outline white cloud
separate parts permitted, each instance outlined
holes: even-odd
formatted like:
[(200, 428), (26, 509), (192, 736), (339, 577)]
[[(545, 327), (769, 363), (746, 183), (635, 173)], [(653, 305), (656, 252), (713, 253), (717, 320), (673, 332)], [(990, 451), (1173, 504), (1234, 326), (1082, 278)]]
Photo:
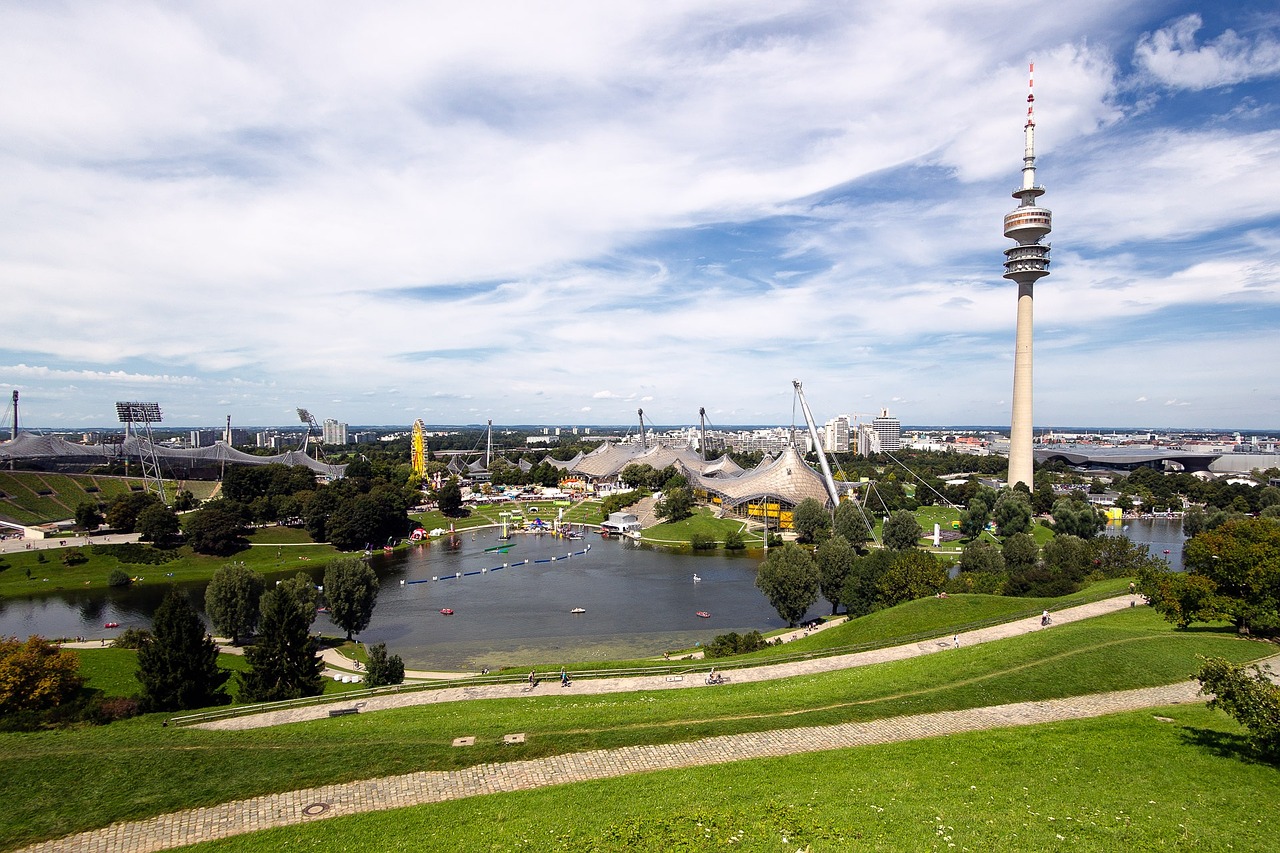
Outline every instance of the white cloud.
[(1228, 28), (1214, 39), (1198, 45), (1196, 35), (1204, 27), (1200, 14), (1188, 14), (1166, 27), (1142, 36), (1134, 49), (1134, 63), (1168, 87), (1201, 90), (1234, 84), (1256, 78), (1280, 75), (1280, 42), (1268, 32), (1251, 39), (1242, 36)]

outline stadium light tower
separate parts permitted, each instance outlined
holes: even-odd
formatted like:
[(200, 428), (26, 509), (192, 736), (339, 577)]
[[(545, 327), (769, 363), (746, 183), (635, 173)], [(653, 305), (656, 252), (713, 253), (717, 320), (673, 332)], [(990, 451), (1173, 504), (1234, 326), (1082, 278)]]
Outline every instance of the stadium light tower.
[[(158, 458), (156, 454), (150, 424), (162, 422), (162, 415), (158, 402), (117, 402), (116, 406), (119, 422), (124, 424), (127, 442), (131, 429), (137, 446), (145, 482), (154, 487), (162, 503), (168, 504)], [(140, 423), (145, 434), (145, 442), (137, 434), (137, 427)]]

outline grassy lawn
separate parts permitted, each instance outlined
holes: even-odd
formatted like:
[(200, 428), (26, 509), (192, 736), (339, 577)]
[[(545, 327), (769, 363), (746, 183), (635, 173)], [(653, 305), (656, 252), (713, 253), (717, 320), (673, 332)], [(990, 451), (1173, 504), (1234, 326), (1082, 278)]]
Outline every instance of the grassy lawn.
[(1258, 804), (1280, 802), (1280, 776), (1274, 768), (1240, 759), (1241, 736), (1228, 718), (1197, 705), (918, 741), (640, 775), (328, 820), (183, 848), (204, 853), (312, 848), (359, 853), (399, 849), (466, 851), (516, 850), (689, 851), (736, 849), (758, 851), (942, 850), (1097, 851), (1135, 850), (1270, 852), (1275, 844), (1276, 818)]
[(746, 530), (743, 520), (731, 518), (716, 518), (709, 507), (696, 507), (692, 516), (677, 522), (666, 522), (647, 528), (643, 532), (643, 541), (658, 544), (674, 544), (689, 545), (692, 535), (701, 534), (715, 540), (722, 546), (728, 531), (737, 530), (743, 531), (745, 541), (748, 547), (758, 547), (762, 542), (760, 533)]
[[(228, 557), (216, 557), (197, 554), (185, 546), (164, 552), (176, 558), (163, 564), (129, 564), (98, 550), (98, 546), (87, 545), (76, 548), (13, 552), (0, 557), (0, 598), (74, 588), (105, 588), (111, 571), (118, 568), (150, 585), (209, 579), (217, 569), (229, 562), (242, 562), (256, 571), (269, 574), (313, 567), (341, 554), (330, 545), (303, 544), (310, 541), (305, 531), (272, 527), (253, 532), (248, 538), (254, 545)], [(87, 562), (72, 566), (64, 565), (63, 556), (72, 550), (88, 557)]]
[[(567, 694), (421, 706), (255, 731), (212, 732), (161, 726), (162, 717), (153, 715), (98, 728), (25, 734), (0, 734), (0, 759), (6, 768), (0, 786), (6, 807), (0, 814), (0, 845), (10, 846), (128, 819), (299, 787), (429, 769), (448, 769), (496, 761), (528, 759), (589, 749), (682, 741), (715, 735), (861, 720), (1170, 683), (1187, 677), (1203, 654), (1248, 661), (1271, 653), (1274, 647), (1221, 630), (1175, 631), (1148, 608), (1139, 608), (1016, 638), (898, 662), (780, 681), (699, 689), (577, 697)], [(450, 747), (452, 738), (474, 734), (478, 745), (464, 751)], [(527, 732), (528, 743), (503, 747), (502, 733)], [(928, 773), (937, 774), (947, 766), (931, 759)]]
[[(541, 518), (548, 523), (555, 522), (560, 510), (564, 509), (564, 522), (574, 524), (597, 524), (603, 520), (600, 513), (600, 501), (592, 499), (576, 502), (571, 507), (557, 507), (552, 500), (537, 500), (474, 505), (468, 516), (457, 518), (448, 517), (437, 511), (411, 514), (410, 518), (419, 523), (429, 531), (438, 528), (447, 530), (452, 525), (456, 531), (485, 526), (501, 525), (504, 513), (508, 514), (509, 523), (516, 525), (523, 519)], [(530, 512), (536, 507), (537, 513)]]

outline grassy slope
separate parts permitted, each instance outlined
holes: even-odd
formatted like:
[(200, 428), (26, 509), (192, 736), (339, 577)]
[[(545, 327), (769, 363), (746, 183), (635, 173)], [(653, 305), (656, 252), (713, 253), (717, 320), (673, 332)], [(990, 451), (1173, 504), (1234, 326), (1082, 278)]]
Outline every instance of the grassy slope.
[(1149, 712), (920, 741), (650, 774), (334, 819), (184, 848), (202, 853), (315, 848), (360, 853), (401, 849), (465, 851), (515, 850), (686, 851), (737, 849), (759, 851), (941, 850), (1098, 851), (1133, 850), (1266, 852), (1274, 849), (1275, 815), (1257, 806), (1280, 801), (1280, 772), (1240, 758), (1241, 738), (1229, 719), (1196, 705), (1161, 710), (1173, 723), (1160, 722)]
[[(1178, 681), (1196, 669), (1196, 655), (1218, 655), (1241, 661), (1269, 654), (1273, 647), (1219, 631), (1174, 632), (1148, 609), (1142, 608), (1013, 639), (902, 662), (778, 682), (598, 697), (551, 696), (424, 706), (249, 732), (209, 732), (160, 727), (160, 717), (144, 717), (99, 729), (0, 736), (0, 758), (6, 769), (0, 788), (7, 809), (0, 811), (0, 844), (15, 844), (163, 812), (322, 783), (634, 744), (671, 742), (721, 734), (837, 722), (1063, 696)], [(502, 747), (502, 733), (526, 731), (530, 742), (518, 747)], [(479, 745), (465, 751), (450, 748), (452, 738), (477, 735)]]
[[(148, 584), (157, 584), (208, 579), (220, 567), (231, 561), (241, 562), (264, 574), (286, 572), (296, 569), (309, 568), (341, 553), (327, 545), (296, 545), (276, 547), (283, 540), (296, 540), (300, 534), (306, 542), (305, 532), (268, 528), (250, 535), (249, 541), (263, 543), (261, 547), (250, 547), (229, 557), (199, 556), (186, 546), (173, 550), (179, 559), (160, 565), (139, 565), (122, 563), (114, 557), (95, 552), (94, 546), (82, 546), (78, 549), (90, 558), (86, 563), (67, 567), (62, 561), (63, 549), (44, 551), (20, 551), (7, 554), (0, 561), (8, 567), (0, 570), (0, 597), (45, 593), (61, 589), (106, 587), (109, 573), (117, 567)], [(30, 579), (25, 575), (28, 568), (31, 573)]]

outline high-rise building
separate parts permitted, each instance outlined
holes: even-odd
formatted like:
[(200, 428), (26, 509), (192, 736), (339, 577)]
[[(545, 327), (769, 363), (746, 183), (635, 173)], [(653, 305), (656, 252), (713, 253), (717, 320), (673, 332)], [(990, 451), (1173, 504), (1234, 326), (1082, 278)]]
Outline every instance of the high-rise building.
[(1008, 480), (1010, 486), (1020, 482), (1033, 489), (1032, 340), (1034, 282), (1049, 273), (1050, 247), (1040, 241), (1051, 232), (1051, 211), (1038, 206), (1037, 199), (1046, 191), (1036, 183), (1034, 144), (1034, 96), (1031, 77), (1029, 84), (1027, 117), (1024, 127), (1024, 157), (1022, 186), (1012, 193), (1020, 205), (1004, 217), (1004, 235), (1018, 244), (1005, 250), (1004, 277), (1018, 284), (1017, 316)]
[(323, 422), (322, 429), (322, 440), (324, 444), (331, 445), (344, 445), (348, 443), (348, 424), (338, 422), (334, 419), (327, 419)]
[(848, 416), (839, 416), (825, 423), (824, 449), (828, 452), (841, 453), (848, 452), (850, 447), (850, 424)]
[(878, 440), (878, 452), (895, 452), (901, 449), (901, 425), (898, 418), (890, 415), (887, 409), (882, 409), (881, 415), (873, 419), (871, 427)]

